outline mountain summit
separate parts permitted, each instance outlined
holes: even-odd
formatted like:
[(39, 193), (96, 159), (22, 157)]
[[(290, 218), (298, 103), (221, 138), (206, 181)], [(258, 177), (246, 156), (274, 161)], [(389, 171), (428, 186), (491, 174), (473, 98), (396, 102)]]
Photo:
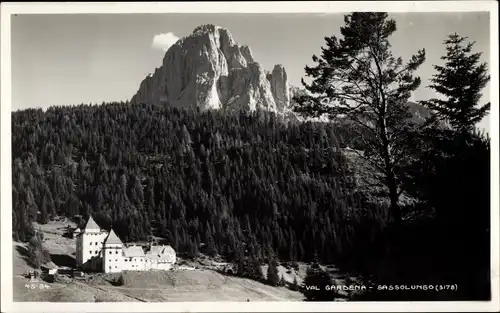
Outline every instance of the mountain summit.
[(281, 113), (287, 111), (290, 103), (290, 87), (288, 83), (287, 74), (282, 65), (276, 65), (272, 71), (266, 71), (254, 59), (248, 46), (237, 44), (227, 29), (213, 25), (203, 25), (194, 29), (192, 34), (177, 41), (165, 54), (162, 65), (144, 79), (140, 85), (139, 89), (131, 100), (132, 104), (142, 103), (163, 104), (185, 107), (197, 107), (203, 110), (208, 109), (225, 109), (233, 111), (245, 110), (252, 111), (259, 109)]

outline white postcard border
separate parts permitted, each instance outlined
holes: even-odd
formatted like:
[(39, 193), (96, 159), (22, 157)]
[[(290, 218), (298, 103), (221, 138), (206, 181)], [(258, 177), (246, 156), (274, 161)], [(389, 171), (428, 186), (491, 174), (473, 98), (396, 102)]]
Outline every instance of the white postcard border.
[[(343, 311), (347, 312), (358, 311), (496, 311), (500, 310), (499, 301), (499, 202), (499, 153), (498, 62), (498, 9), (495, 1), (378, 1), (308, 2), (228, 2), (140, 3), (136, 2), (52, 3), (1, 3), (1, 90), (1, 195), (1, 294), (2, 312), (34, 312), (38, 311), (63, 312), (191, 312), (222, 312), (241, 311), (256, 312)], [(10, 14), (85, 14), (108, 13), (120, 14), (147, 13), (319, 13), (323, 14), (352, 12), (354, 11), (419, 12), (472, 12), (485, 11), (490, 12), (490, 45), (491, 95), (490, 132), (492, 153), (491, 162), (491, 218), (492, 301), (488, 302), (335, 302), (328, 303), (294, 302), (184, 302), (160, 303), (63, 303), (13, 302), (12, 287), (12, 209), (11, 144), (11, 79)]]

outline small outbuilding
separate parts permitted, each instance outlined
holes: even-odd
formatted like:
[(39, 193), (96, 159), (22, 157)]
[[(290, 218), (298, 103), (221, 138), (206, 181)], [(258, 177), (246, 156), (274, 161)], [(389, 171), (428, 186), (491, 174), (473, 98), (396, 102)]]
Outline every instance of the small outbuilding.
[(76, 238), (81, 232), (80, 228), (76, 228), (73, 232), (73, 238)]

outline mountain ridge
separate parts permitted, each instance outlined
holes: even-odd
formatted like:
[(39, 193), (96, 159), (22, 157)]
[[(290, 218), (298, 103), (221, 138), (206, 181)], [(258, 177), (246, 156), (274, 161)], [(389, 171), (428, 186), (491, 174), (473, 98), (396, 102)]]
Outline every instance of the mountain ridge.
[[(305, 92), (303, 88), (289, 84), (286, 68), (281, 64), (275, 64), (272, 70), (266, 70), (254, 59), (251, 48), (247, 45), (241, 45), (237, 43), (228, 29), (212, 24), (204, 24), (196, 27), (190, 35), (181, 38), (166, 51), (161, 64), (152, 74), (148, 74), (131, 100), (131, 104), (147, 103), (181, 107), (181, 108), (220, 109), (232, 112), (261, 110), (273, 112), (288, 119), (299, 120), (310, 120), (300, 116), (293, 111), (294, 102), (293, 95)], [(429, 110), (415, 102), (407, 102), (414, 121), (421, 122), (431, 114)], [(326, 121), (323, 117), (315, 120)]]

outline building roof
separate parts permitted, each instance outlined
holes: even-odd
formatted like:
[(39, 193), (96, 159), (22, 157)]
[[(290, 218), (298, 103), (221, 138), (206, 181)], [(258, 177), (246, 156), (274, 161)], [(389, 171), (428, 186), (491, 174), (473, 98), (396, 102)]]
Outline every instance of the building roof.
[(149, 251), (147, 252), (145, 256), (149, 259), (155, 260), (159, 261), (167, 259), (167, 256), (170, 256), (175, 253), (174, 249), (170, 246), (151, 246)]
[(100, 231), (100, 228), (94, 220), (90, 214), (89, 217), (89, 218), (85, 227), (85, 231), (92, 231), (90, 230), (96, 231), (94, 230)]
[(146, 258), (153, 260), (159, 260), (160, 258), (161, 257), (157, 254), (149, 252), (147, 252), (145, 256), (146, 256)]
[(151, 246), (149, 251), (147, 252), (151, 254), (155, 254), (157, 255), (162, 254), (162, 252), (164, 248), (163, 246)]
[(119, 244), (123, 245), (122, 241), (119, 238), (114, 231), (115, 230), (111, 230), (109, 234), (106, 238), (104, 242), (104, 244)]
[(81, 232), (80, 228), (76, 228), (74, 231), (76, 233), (77, 233)]
[(150, 251), (148, 251), (148, 253), (161, 255), (167, 253), (175, 253), (175, 251), (172, 247), (168, 245), (167, 246), (161, 245), (163, 246), (152, 246), (150, 247)]
[(169, 245), (165, 246), (164, 247), (164, 248), (161, 253), (163, 254), (168, 253), (175, 253), (175, 250)]
[(144, 257), (145, 255), (143, 250), (141, 246), (134, 246), (136, 245), (129, 247), (123, 249), (123, 253), (125, 257)]

